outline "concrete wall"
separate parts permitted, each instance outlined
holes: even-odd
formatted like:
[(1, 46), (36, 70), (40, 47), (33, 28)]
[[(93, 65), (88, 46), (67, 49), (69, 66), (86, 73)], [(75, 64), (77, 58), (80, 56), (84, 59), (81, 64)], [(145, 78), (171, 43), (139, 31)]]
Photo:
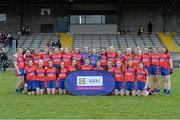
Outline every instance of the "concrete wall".
[(117, 25), (115, 24), (110, 24), (106, 25), (70, 25), (70, 32), (73, 34), (113, 34), (117, 32)]
[(163, 29), (163, 22), (162, 11), (161, 7), (153, 6), (148, 6), (144, 7), (140, 6), (124, 6), (122, 9), (122, 10), (119, 23), (120, 23), (121, 26), (125, 26), (132, 32), (137, 32), (138, 28), (141, 26), (143, 26), (145, 28), (144, 31), (147, 31), (147, 25), (149, 21), (151, 21), (153, 25), (153, 31), (155, 32), (164, 30)]
[[(154, 6), (149, 5), (145, 6), (135, 5), (131, 6), (125, 5), (120, 8), (120, 10), (117, 16), (115, 12), (111, 14), (106, 15), (106, 24), (116, 24), (118, 25), (117, 29), (119, 30), (120, 28), (124, 27), (128, 28), (131, 32), (137, 32), (137, 31), (140, 26), (140, 25), (144, 26), (146, 32), (147, 30), (147, 24), (149, 20), (153, 23), (153, 30), (154, 32), (163, 31), (164, 27), (163, 12), (163, 10), (161, 6), (153, 5)], [(58, 16), (67, 16), (66, 5), (61, 4), (63, 5), (60, 4), (56, 5), (39, 5), (35, 6), (29, 5), (24, 5), (22, 11), (23, 15), (22, 20), (22, 24), (25, 24), (30, 26), (32, 32), (40, 32), (40, 25), (43, 24), (53, 24), (54, 26), (54, 32), (58, 31), (57, 30), (57, 20)], [(16, 32), (19, 30), (20, 22), (20, 18), (16, 11), (14, 7), (1, 7), (0, 12), (1, 13), (6, 13), (7, 15), (7, 21), (3, 22), (0, 22), (0, 31), (12, 31)], [(176, 8), (168, 15), (167, 24), (167, 30), (170, 31), (176, 31), (180, 32), (180, 9), (177, 5)], [(77, 4), (77, 5), (72, 6), (72, 9), (76, 11), (84, 10), (87, 11), (91, 9), (94, 9), (93, 13), (95, 12), (94, 11), (99, 9), (101, 12), (104, 10), (114, 11), (115, 7), (111, 4), (107, 4), (101, 5), (98, 8), (98, 5), (94, 5), (92, 8), (92, 5), (86, 5), (85, 7), (81, 5)], [(40, 13), (41, 8), (51, 8), (51, 15), (49, 16), (41, 16)], [(74, 26), (73, 28), (73, 32), (75, 30)], [(110, 31), (113, 32), (117, 32), (115, 31)], [(107, 30), (104, 31), (107, 32)], [(84, 27), (83, 30), (85, 29)]]
[[(41, 32), (40, 28), (41, 24), (53, 24), (54, 26), (54, 32), (58, 31), (57, 30), (57, 20), (58, 16), (65, 16), (66, 14), (65, 7), (66, 7), (65, 5), (51, 6), (41, 6), (43, 7), (39, 6), (33, 7), (27, 5), (27, 6), (24, 7), (24, 12), (23, 10), (24, 15), (22, 19), (24, 25), (29, 25), (30, 27), (32, 32)], [(51, 15), (49, 16), (41, 16), (41, 9), (44, 8), (50, 8), (51, 10)]]
[(1, 6), (0, 13), (1, 14), (6, 14), (6, 21), (1, 21), (0, 24), (0, 32), (8, 31), (11, 32), (18, 31), (19, 29), (19, 24), (20, 26), (19, 20), (19, 16), (16, 11), (13, 7), (9, 7), (6, 6), (2, 7)]
[(167, 31), (169, 32), (173, 31), (180, 32), (180, 14), (179, 10), (180, 12), (180, 7), (176, 7), (172, 10), (173, 11), (169, 13), (167, 17)]

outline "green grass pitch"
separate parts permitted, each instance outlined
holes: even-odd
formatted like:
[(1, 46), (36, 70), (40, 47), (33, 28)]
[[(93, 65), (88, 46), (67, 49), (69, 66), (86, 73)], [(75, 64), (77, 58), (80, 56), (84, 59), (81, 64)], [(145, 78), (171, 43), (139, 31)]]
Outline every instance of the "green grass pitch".
[(94, 96), (90, 97), (82, 96), (69, 96), (71, 95), (62, 96), (58, 95), (54, 96), (46, 96), (48, 95), (40, 96), (28, 96), (25, 94), (15, 94), (15, 87), (17, 80), (15, 76), (14, 71), (10, 71), (0, 74), (0, 119), (42, 119), (87, 119), (85, 118), (92, 119), (125, 119), (123, 118), (132, 119), (130, 118), (137, 119), (145, 119), (149, 118), (162, 119), (173, 119), (180, 118), (180, 69), (175, 69), (171, 80), (172, 82), (172, 87), (171, 96), (163, 96), (163, 94), (156, 96), (141, 97), (123, 96), (124, 97), (118, 96)]

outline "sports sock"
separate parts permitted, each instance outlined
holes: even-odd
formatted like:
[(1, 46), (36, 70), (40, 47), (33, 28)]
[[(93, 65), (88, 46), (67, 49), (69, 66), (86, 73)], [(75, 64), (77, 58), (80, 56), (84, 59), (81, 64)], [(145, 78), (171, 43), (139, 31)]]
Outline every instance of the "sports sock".
[(166, 91), (168, 90), (164, 89), (164, 93), (166, 93)]
[(170, 94), (170, 90), (169, 91), (168, 89), (167, 94)]
[(16, 87), (16, 93), (20, 92), (19, 91), (18, 87), (17, 89)]

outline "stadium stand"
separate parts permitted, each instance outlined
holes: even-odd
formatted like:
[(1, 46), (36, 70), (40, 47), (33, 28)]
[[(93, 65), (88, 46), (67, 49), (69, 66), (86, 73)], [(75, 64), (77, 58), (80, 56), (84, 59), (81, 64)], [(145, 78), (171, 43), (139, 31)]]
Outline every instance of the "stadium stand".
[(35, 34), (28, 36), (21, 36), (18, 40), (18, 48), (43, 48), (46, 44), (49, 39), (51, 39), (51, 34), (46, 34), (42, 33), (44, 34)]
[(124, 49), (128, 47), (134, 48), (138, 46), (142, 48), (147, 47), (156, 47), (160, 48), (164, 46), (162, 44), (159, 40), (156, 35), (148, 35), (138, 36), (133, 34), (129, 35), (110, 34), (106, 35), (108, 34), (74, 34), (73, 37), (74, 41), (73, 44), (73, 48), (77, 48), (75, 47), (82, 48), (84, 46), (86, 46), (90, 48), (101, 48), (110, 46), (114, 46), (117, 49)]
[(180, 45), (180, 34), (179, 33), (175, 35), (174, 34), (174, 39), (178, 45), (179, 47)]
[(165, 34), (160, 32), (158, 33), (157, 34), (159, 38), (159, 39), (170, 52), (180, 52), (180, 49), (173, 38), (171, 34)]
[(72, 48), (73, 40), (72, 36), (68, 33), (56, 33), (55, 36), (62, 39), (59, 40), (61, 40), (62, 48), (67, 47), (71, 49)]

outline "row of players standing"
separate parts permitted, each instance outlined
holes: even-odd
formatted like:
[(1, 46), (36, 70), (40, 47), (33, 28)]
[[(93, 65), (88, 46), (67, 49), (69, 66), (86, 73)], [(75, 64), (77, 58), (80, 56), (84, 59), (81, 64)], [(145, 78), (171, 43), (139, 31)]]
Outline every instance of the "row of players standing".
[[(115, 51), (113, 47), (111, 47), (107, 50), (103, 49), (98, 53), (95, 48), (90, 52), (86, 46), (82, 52), (80, 52), (79, 48), (75, 48), (72, 53), (67, 47), (63, 50), (59, 51), (56, 47), (52, 53), (46, 46), (43, 53), (36, 49), (33, 53), (29, 50), (25, 51), (24, 55), (22, 49), (19, 49), (17, 54), (15, 56), (15, 65), (20, 81), (16, 87), (16, 91), (22, 91), (24, 87), (24, 69), (28, 73), (25, 68), (31, 67), (32, 65), (37, 66), (42, 66), (46, 68), (47, 74), (54, 72), (50, 71), (52, 66), (56, 68), (56, 74), (59, 70), (60, 75), (58, 75), (59, 82), (58, 86), (64, 95), (66, 92), (64, 85), (64, 80), (68, 72), (72, 70), (107, 70), (112, 73), (115, 77), (116, 86), (115, 87), (115, 94), (118, 95), (119, 93), (123, 95), (124, 88), (128, 96), (129, 91), (135, 94), (134, 83), (135, 79), (138, 75), (135, 76), (135, 73), (138, 73), (137, 70), (142, 69), (148, 73), (140, 71), (139, 75), (143, 74), (143, 80), (139, 80), (141, 81), (146, 80), (146, 86), (144, 83), (143, 88), (140, 82), (138, 86), (141, 86), (140, 91), (144, 93), (144, 90), (150, 91), (150, 81), (148, 76), (151, 75), (154, 83), (154, 93), (157, 94), (160, 92), (160, 86), (159, 75), (161, 74), (163, 80), (164, 86), (164, 94), (169, 95), (171, 87), (170, 80), (170, 75), (172, 72), (172, 60), (169, 54), (165, 48), (161, 49), (161, 52), (158, 52), (156, 48), (152, 49), (151, 54), (148, 48), (144, 48), (143, 52), (139, 49), (134, 49), (132, 52), (131, 48), (127, 48), (126, 53), (122, 55), (121, 51)], [(52, 82), (55, 78), (50, 78), (49, 81), (52, 81), (46, 84), (48, 94), (54, 94), (55, 92), (56, 83)], [(38, 94), (41, 87), (37, 87), (37, 83), (33, 83), (34, 85), (30, 85), (29, 92), (30, 94), (34, 94), (36, 90), (39, 91), (35, 94)], [(123, 88), (123, 78), (128, 82)], [(117, 75), (123, 73), (124, 78), (120, 76)], [(46, 79), (48, 82), (48, 77), (46, 74)], [(35, 86), (39, 89), (35, 90), (34, 86)], [(42, 90), (42, 92), (44, 88), (44, 84)], [(36, 78), (32, 78), (33, 80)], [(55, 68), (54, 70), (55, 73)], [(31, 75), (34, 76), (36, 75)]]

